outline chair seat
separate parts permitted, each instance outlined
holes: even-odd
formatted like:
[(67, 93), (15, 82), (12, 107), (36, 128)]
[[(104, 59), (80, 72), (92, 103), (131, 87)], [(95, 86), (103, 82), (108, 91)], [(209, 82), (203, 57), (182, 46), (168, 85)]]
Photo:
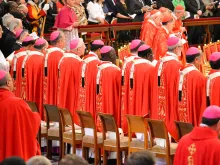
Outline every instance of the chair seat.
[[(105, 140), (104, 141), (104, 146), (116, 147), (116, 139), (107, 139)], [(128, 147), (128, 137), (123, 137), (121, 138), (120, 139), (120, 145), (121, 149), (123, 147)]]
[(47, 127), (43, 126), (41, 126), (41, 134), (46, 134), (47, 132)]
[[(84, 143), (87, 143), (94, 144), (94, 137), (93, 136), (85, 135), (86, 136), (82, 136), (84, 137), (82, 138)], [(97, 142), (98, 144), (102, 144), (103, 142), (103, 140), (102, 133), (97, 133)]]
[(130, 143), (130, 147), (133, 148), (144, 149), (144, 141), (143, 141), (139, 139), (133, 138), (131, 142)]
[[(70, 139), (74, 138), (73, 137), (73, 136), (72, 132), (68, 131), (63, 133), (63, 138)], [(75, 140), (82, 140), (82, 134), (75, 133)]]
[[(48, 136), (57, 137), (59, 137), (59, 127), (50, 127), (48, 130)], [(65, 127), (65, 132), (70, 130), (73, 128), (69, 127)]]
[[(157, 154), (164, 154), (165, 156), (166, 152), (166, 148), (158, 145), (156, 145), (151, 148), (149, 150)], [(178, 145), (177, 143), (170, 143), (170, 155), (175, 155), (176, 150)]]

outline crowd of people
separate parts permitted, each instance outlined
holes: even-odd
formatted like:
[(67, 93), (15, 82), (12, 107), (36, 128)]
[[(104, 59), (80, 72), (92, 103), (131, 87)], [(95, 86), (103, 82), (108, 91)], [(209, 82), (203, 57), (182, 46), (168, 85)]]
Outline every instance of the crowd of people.
[[(83, 2), (79, 0), (68, 0), (64, 2), (46, 1), (38, 2), (38, 0), (24, 2), (26, 1), (17, 1), (1, 2), (0, 7), (2, 25), (0, 29), (0, 125), (0, 134), (5, 136), (0, 136), (0, 161), (11, 156), (20, 156), (26, 161), (32, 157), (41, 154), (36, 138), (41, 121), (46, 121), (46, 116), (43, 105), (48, 104), (69, 110), (76, 125), (80, 125), (76, 110), (89, 111), (94, 118), (98, 131), (102, 130), (101, 123), (97, 116), (97, 112), (112, 114), (116, 121), (118, 127), (122, 129), (125, 134), (129, 131), (126, 119), (126, 114), (144, 116), (154, 119), (164, 121), (170, 135), (174, 141), (178, 141), (176, 128), (173, 121), (187, 122), (193, 124), (196, 128), (180, 142), (174, 163), (178, 165), (187, 161), (203, 162), (202, 154), (189, 151), (180, 152), (188, 147), (194, 150), (201, 147), (202, 140), (206, 139), (211, 140), (216, 139), (219, 131), (220, 107), (219, 95), (220, 67), (220, 52), (212, 53), (209, 60), (211, 70), (207, 78), (200, 72), (200, 68), (203, 63), (203, 54), (200, 49), (188, 46), (194, 39), (199, 40), (197, 34), (203, 27), (194, 27), (187, 29), (182, 26), (182, 18), (187, 16), (187, 10), (190, 18), (199, 18), (205, 15), (209, 16), (218, 11), (219, 4), (215, 2), (206, 3), (200, 0), (184, 0), (164, 1), (124, 0), (116, 1), (112, 0)], [(118, 17), (118, 22), (135, 22), (143, 21), (139, 39), (132, 40), (129, 46), (131, 52), (125, 56), (121, 65), (116, 66), (117, 54), (114, 48), (105, 44), (102, 40), (95, 40), (91, 42), (90, 51), (85, 55), (86, 46), (83, 39), (78, 36), (77, 26), (91, 24), (103, 24), (111, 21), (114, 17)], [(57, 29), (51, 33), (48, 41), (41, 37), (44, 30), (49, 31), (54, 25)], [(39, 112), (33, 112), (24, 100), (36, 102)], [(206, 159), (215, 162), (218, 158), (217, 149), (209, 153), (214, 155), (213, 159)], [(134, 32), (121, 31), (117, 34), (123, 38)], [(210, 142), (207, 151), (215, 144)], [(135, 162), (131, 156), (128, 162)], [(151, 165), (155, 162), (152, 158)], [(211, 133), (210, 137), (205, 135)], [(197, 155), (202, 158), (196, 158)], [(200, 143), (197, 143), (198, 138)]]

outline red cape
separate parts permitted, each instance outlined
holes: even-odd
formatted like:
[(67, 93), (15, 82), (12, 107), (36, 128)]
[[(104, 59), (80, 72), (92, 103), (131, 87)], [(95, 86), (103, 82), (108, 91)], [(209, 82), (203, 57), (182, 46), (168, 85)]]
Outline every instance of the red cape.
[(174, 161), (174, 165), (185, 165), (189, 164), (200, 165), (219, 165), (220, 163), (220, 141), (219, 141), (217, 132), (207, 127), (195, 127), (192, 132), (182, 138), (178, 144), (178, 147), (176, 151)]
[[(206, 107), (206, 94), (205, 96), (206, 81), (205, 77), (197, 70), (193, 70), (184, 76), (182, 92), (182, 96), (181, 101), (179, 99), (178, 104), (178, 115), (179, 121), (192, 123), (194, 126), (198, 126), (199, 125), (201, 120), (200, 117)], [(182, 68), (181, 71), (184, 69), (189, 67), (193, 65), (188, 64), (187, 66)]]
[(82, 60), (76, 55), (69, 53), (65, 53), (63, 57), (60, 62), (60, 67), (59, 72), (60, 70), (59, 76), (60, 74), (59, 81), (59, 87), (58, 106), (62, 108), (66, 108), (70, 111), (74, 118), (74, 122), (77, 124), (79, 124), (78, 119), (78, 117), (76, 113), (76, 110), (80, 110), (78, 108), (79, 90), (80, 84), (80, 79), (82, 64)]
[(0, 161), (8, 157), (13, 156), (18, 156), (22, 158), (27, 161), (30, 158), (38, 154), (39, 152), (39, 146), (37, 142), (36, 138), (40, 124), (40, 117), (38, 113), (33, 113), (25, 102), (19, 98), (15, 97), (13, 93), (5, 89), (0, 89), (0, 126), (1, 124), (0, 134), (3, 136), (0, 136)]
[(149, 21), (146, 23), (145, 30), (143, 36), (143, 41), (148, 45), (151, 47), (153, 46), (154, 38), (157, 32), (158, 28), (150, 22)]
[(58, 64), (63, 55), (64, 51), (63, 53), (62, 50), (56, 47), (51, 47), (53, 46), (49, 47), (47, 51), (50, 52), (48, 55), (46, 55), (45, 59), (47, 59), (47, 68), (44, 61), (44, 65), (44, 102), (46, 104), (57, 105), (57, 101), (58, 85)]
[[(161, 74), (160, 79), (160, 86), (158, 86), (158, 71), (161, 61), (158, 61), (158, 62), (155, 68), (153, 84), (153, 100), (152, 104), (153, 106), (151, 114), (152, 119), (157, 119), (164, 120), (166, 123), (169, 133), (176, 139), (177, 139), (177, 135), (176, 128), (173, 121), (178, 119), (177, 118), (178, 97), (178, 86), (179, 70), (181, 66), (181, 65), (178, 61), (174, 60), (166, 61), (163, 65)], [(170, 55), (165, 55), (168, 56)]]

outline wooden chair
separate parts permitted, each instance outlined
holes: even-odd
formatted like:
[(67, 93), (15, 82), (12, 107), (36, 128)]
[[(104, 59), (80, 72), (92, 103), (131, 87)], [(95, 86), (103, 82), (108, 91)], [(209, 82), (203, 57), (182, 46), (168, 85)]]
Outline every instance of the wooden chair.
[[(47, 138), (47, 127), (45, 126), (41, 126), (40, 124), (40, 126), (37, 138), (38, 138), (39, 145), (41, 146), (41, 138)], [(38, 112), (39, 114), (39, 110), (35, 102), (29, 101), (26, 100), (26, 102), (29, 106), (33, 113), (34, 112)]]
[[(73, 118), (71, 114), (68, 109), (59, 108), (60, 114), (61, 112), (62, 122), (63, 137), (62, 154), (63, 154), (62, 157), (64, 157), (65, 153), (66, 142), (67, 143), (72, 145), (72, 153), (75, 154), (76, 154), (76, 145), (81, 145), (82, 143), (82, 138), (81, 129), (79, 130), (75, 130), (75, 128)], [(65, 131), (65, 127), (70, 127), (70, 129), (69, 131)]]
[[(125, 158), (127, 157), (128, 153), (128, 138), (124, 137), (125, 138), (120, 138), (118, 128), (117, 126), (114, 118), (113, 115), (108, 114), (98, 113), (98, 115), (101, 121), (103, 130), (103, 151), (104, 149), (103, 158), (103, 164), (106, 165), (107, 165), (107, 157), (108, 151), (112, 152), (116, 152), (117, 156), (117, 165), (121, 165), (122, 163), (122, 151), (125, 151)], [(107, 138), (106, 136), (107, 132), (108, 134), (113, 133), (115, 133), (115, 137), (114, 138), (110, 137)]]
[[(158, 120), (146, 119), (150, 130), (151, 144), (151, 148), (147, 149), (149, 150), (156, 154), (157, 157), (162, 157), (166, 158), (166, 161), (167, 165), (170, 165), (171, 163), (171, 159), (173, 163), (173, 159), (176, 151), (177, 145), (177, 143), (170, 143), (170, 142), (166, 126), (164, 121), (160, 120)], [(155, 144), (154, 142), (155, 138), (165, 139), (165, 146), (163, 147), (159, 145), (153, 145)]]
[[(94, 150), (94, 156), (95, 160), (94, 164), (96, 165), (101, 164), (101, 149), (103, 145), (103, 139), (101, 135), (99, 134), (98, 136), (95, 123), (93, 116), (92, 117), (91, 113), (84, 111), (76, 111), (79, 117), (81, 125), (82, 135), (82, 152), (83, 156), (86, 160), (88, 159), (89, 149), (89, 148), (93, 148)], [(90, 133), (89, 135), (87, 131), (88, 129), (92, 131), (91, 135)]]
[(216, 46), (217, 52), (220, 52), (220, 41), (219, 39), (216, 43)]
[[(63, 143), (62, 132), (63, 132), (62, 127), (62, 123), (61, 115), (57, 107), (53, 105), (45, 104), (44, 103), (44, 107), (46, 111), (47, 119), (47, 128), (48, 132), (47, 141), (47, 157), (50, 158), (51, 158), (52, 154), (52, 141), (55, 140), (55, 141), (59, 141), (60, 147), (59, 145), (59, 150), (60, 154), (59, 157), (61, 161), (62, 157), (62, 147)], [(50, 125), (50, 122), (57, 122), (59, 125), (59, 127), (54, 127)]]
[[(133, 153), (131, 152), (136, 152), (142, 150), (146, 150), (148, 147), (148, 138), (147, 123), (145, 122), (145, 118), (141, 116), (127, 115), (126, 116), (128, 124), (128, 134), (129, 138), (128, 142), (129, 148), (129, 154)], [(132, 139), (132, 134), (134, 133), (139, 133), (143, 134), (144, 138), (144, 141), (140, 139)]]
[(179, 141), (184, 135), (185, 135), (189, 133), (193, 130), (193, 125), (190, 123), (181, 122), (177, 121), (174, 121), (174, 123), (175, 123), (178, 134)]

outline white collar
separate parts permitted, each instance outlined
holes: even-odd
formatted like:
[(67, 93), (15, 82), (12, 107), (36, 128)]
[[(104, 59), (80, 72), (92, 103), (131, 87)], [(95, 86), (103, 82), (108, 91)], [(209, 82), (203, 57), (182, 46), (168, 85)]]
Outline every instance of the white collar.
[(207, 125), (202, 123), (198, 126), (203, 127), (210, 127)]
[(92, 54), (96, 56), (97, 58), (98, 56), (98, 55), (91, 51), (87, 54)]
[(156, 28), (156, 25), (154, 21), (150, 20), (147, 21), (149, 22), (155, 26)]
[(178, 57), (175, 53), (167, 51), (167, 53), (165, 53), (176, 58), (177, 60), (178, 58)]
[(169, 32), (165, 26), (162, 26), (162, 28), (167, 32), (165, 33), (169, 34)]

